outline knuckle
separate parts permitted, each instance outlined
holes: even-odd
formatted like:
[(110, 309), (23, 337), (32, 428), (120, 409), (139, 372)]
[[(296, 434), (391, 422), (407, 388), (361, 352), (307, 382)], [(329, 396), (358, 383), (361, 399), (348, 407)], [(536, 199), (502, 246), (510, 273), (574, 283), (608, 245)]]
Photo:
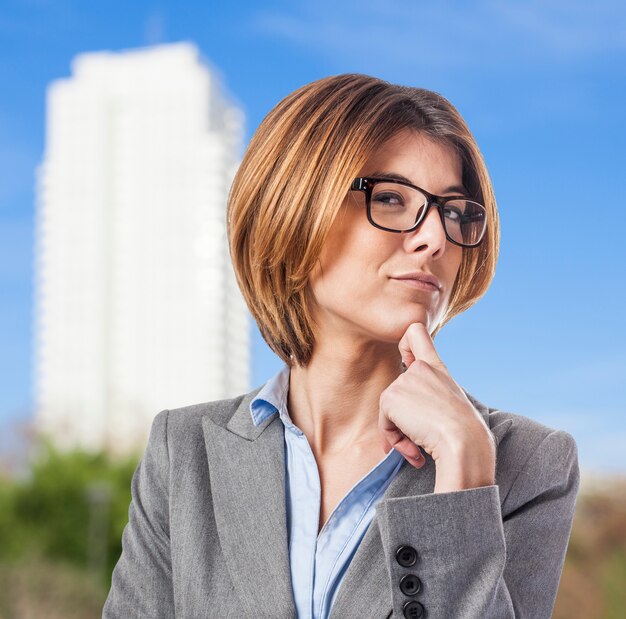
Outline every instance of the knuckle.
[(422, 359), (416, 359), (412, 365), (413, 367), (414, 365), (416, 369), (420, 371), (426, 371), (431, 369), (429, 363)]

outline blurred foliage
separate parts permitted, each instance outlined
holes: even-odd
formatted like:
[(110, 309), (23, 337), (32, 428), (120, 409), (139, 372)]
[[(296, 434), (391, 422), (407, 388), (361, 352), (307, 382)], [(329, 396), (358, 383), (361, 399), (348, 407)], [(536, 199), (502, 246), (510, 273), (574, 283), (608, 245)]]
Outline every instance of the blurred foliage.
[(568, 551), (553, 615), (554, 619), (581, 617), (588, 619), (623, 619), (626, 615), (626, 479), (614, 479), (610, 483), (593, 485), (579, 494)]
[[(0, 619), (26, 618), (39, 619), (86, 619), (99, 617), (110, 586), (111, 573), (121, 553), (121, 536), (128, 519), (131, 479), (140, 456), (121, 461), (101, 453), (93, 454), (81, 451), (59, 452), (45, 442), (34, 459), (28, 476), (22, 479), (10, 479), (0, 474)], [(607, 485), (593, 484), (579, 494), (572, 532), (553, 616), (557, 619), (584, 617), (588, 619), (621, 619), (626, 615), (626, 480), (618, 479)]]
[[(38, 444), (36, 455), (25, 478), (12, 480), (0, 474), (0, 617), (44, 617), (36, 612), (19, 612), (15, 610), (30, 597), (34, 609), (48, 597), (55, 599), (64, 591), (70, 594), (73, 589), (96, 592), (97, 601), (110, 586), (111, 573), (121, 553), (121, 536), (128, 519), (131, 479), (140, 457), (134, 456), (121, 460), (104, 454), (81, 451), (61, 452), (44, 440)], [(71, 612), (65, 616), (77, 617), (82, 615)], [(92, 584), (78, 586), (82, 579)]]

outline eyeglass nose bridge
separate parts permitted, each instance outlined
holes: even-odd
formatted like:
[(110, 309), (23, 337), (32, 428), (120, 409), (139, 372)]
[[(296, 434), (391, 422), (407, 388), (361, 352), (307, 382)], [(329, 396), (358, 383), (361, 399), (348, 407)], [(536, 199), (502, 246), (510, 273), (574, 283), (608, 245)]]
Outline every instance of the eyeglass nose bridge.
[(421, 209), (418, 213), (418, 217), (415, 223), (408, 229), (400, 231), (402, 233), (407, 233), (415, 231), (426, 219), (430, 211), (433, 206), (437, 209), (439, 216), (446, 238), (449, 237), (445, 222), (444, 205), (426, 195), (426, 206)]

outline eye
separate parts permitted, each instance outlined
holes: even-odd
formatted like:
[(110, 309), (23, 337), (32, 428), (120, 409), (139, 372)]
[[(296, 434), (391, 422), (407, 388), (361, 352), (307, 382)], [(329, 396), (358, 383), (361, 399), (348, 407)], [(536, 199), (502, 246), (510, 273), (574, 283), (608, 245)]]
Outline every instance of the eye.
[(395, 206), (404, 204), (403, 196), (397, 193), (387, 192), (381, 192), (372, 196), (372, 202), (373, 202), (385, 205), (391, 205)]
[(452, 206), (447, 205), (444, 209), (445, 217), (450, 220), (456, 222), (460, 222), (462, 219), (462, 215), (461, 211), (457, 208)]

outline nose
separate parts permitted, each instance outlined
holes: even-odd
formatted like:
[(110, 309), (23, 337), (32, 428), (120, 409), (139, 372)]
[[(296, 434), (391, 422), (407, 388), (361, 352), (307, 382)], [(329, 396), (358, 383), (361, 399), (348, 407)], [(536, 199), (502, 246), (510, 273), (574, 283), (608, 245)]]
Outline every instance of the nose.
[(421, 249), (432, 254), (440, 253), (445, 250), (447, 240), (444, 227), (439, 210), (433, 205), (426, 216), (419, 225), (417, 229), (410, 232), (404, 233), (405, 237), (404, 242), (408, 251), (414, 251)]

